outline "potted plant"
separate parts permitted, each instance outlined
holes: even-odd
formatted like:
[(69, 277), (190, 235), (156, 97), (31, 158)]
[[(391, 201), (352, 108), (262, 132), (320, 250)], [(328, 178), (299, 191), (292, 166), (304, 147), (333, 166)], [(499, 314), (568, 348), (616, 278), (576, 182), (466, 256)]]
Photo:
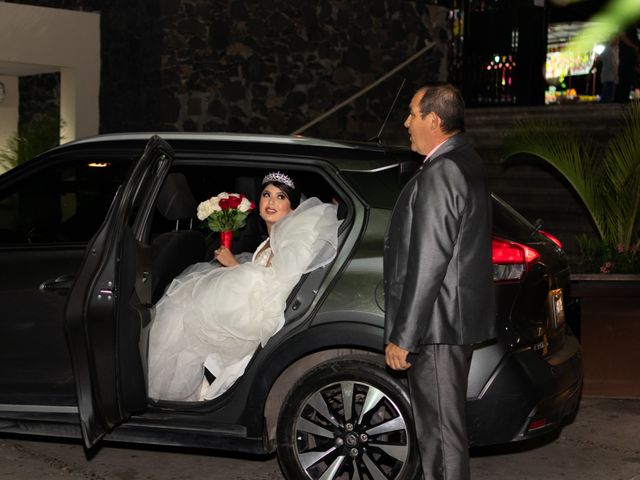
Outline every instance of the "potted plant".
[(10, 169), (34, 157), (39, 154), (52, 148), (60, 144), (60, 130), (64, 123), (55, 118), (40, 115), (42, 116), (36, 116), (31, 120), (20, 125), (18, 129), (9, 139), (4, 149), (0, 149), (0, 173)]
[(579, 238), (578, 242), (580, 259), (588, 265), (594, 265), (595, 259), (602, 258), (602, 262), (594, 273), (640, 273), (640, 265), (636, 252), (639, 246), (638, 237), (638, 217), (640, 206), (640, 104), (633, 102), (624, 115), (624, 127), (603, 145), (569, 130), (558, 122), (527, 120), (517, 121), (513, 130), (506, 136), (505, 147), (507, 156), (522, 153), (532, 154), (549, 163), (569, 182), (588, 210), (599, 235), (599, 239)]
[(640, 242), (638, 233), (638, 220), (640, 205), (640, 103), (634, 102), (625, 110), (622, 128), (605, 143), (600, 143), (571, 131), (556, 121), (519, 120), (504, 141), (507, 157), (520, 153), (533, 154), (553, 166), (571, 185), (584, 204), (596, 228), (598, 237), (581, 236), (577, 239), (578, 260), (574, 266), (582, 273), (572, 275), (572, 295), (580, 299), (580, 328), (585, 360), (585, 393), (591, 394), (640, 397), (640, 371), (635, 366), (640, 360), (640, 352), (635, 344), (640, 335)]

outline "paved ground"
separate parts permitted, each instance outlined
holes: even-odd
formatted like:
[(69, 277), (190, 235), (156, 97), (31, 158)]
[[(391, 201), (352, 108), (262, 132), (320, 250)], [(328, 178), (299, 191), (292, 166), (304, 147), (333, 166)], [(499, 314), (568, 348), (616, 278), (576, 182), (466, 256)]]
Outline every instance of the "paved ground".
[[(620, 400), (587, 398), (583, 400), (579, 413), (574, 423), (565, 427), (556, 439), (510, 449), (493, 449), (472, 452), (472, 476), (474, 480), (571, 480), (640, 480), (640, 400)], [(209, 452), (108, 446), (102, 448), (89, 460), (85, 457), (81, 444), (74, 442), (65, 443), (0, 436), (0, 480), (28, 480), (35, 479), (58, 480), (82, 479), (101, 480), (171, 480), (175, 479), (240, 480), (278, 480), (282, 479), (276, 460), (272, 458), (213, 455)]]

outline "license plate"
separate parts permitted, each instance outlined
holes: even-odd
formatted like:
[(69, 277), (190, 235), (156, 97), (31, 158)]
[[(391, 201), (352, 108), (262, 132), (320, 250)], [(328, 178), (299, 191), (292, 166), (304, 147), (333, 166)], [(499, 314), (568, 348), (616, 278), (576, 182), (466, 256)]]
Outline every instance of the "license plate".
[(556, 329), (564, 325), (565, 321), (565, 315), (563, 301), (563, 293), (561, 288), (559, 289), (554, 289), (549, 292), (549, 309), (550, 313), (551, 325)]

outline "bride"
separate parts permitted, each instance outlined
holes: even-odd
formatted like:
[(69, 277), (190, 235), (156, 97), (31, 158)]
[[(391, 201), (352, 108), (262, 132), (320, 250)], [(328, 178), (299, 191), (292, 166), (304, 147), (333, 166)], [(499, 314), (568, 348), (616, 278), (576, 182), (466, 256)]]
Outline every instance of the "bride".
[[(338, 221), (336, 217), (336, 207), (312, 197), (299, 205), (300, 194), (291, 178), (279, 171), (264, 176), (259, 204), (259, 213), (266, 225), (269, 236), (256, 250), (251, 261), (243, 263), (224, 247), (218, 248), (214, 257), (223, 268), (211, 263), (199, 263), (191, 266), (175, 278), (155, 308), (155, 317), (150, 331), (148, 364), (149, 370), (148, 395), (153, 399), (192, 401), (215, 398), (225, 392), (243, 373), (256, 349), (282, 328), (287, 297), (302, 275), (331, 262), (336, 254)], [(215, 377), (211, 384), (205, 380), (204, 367)]]

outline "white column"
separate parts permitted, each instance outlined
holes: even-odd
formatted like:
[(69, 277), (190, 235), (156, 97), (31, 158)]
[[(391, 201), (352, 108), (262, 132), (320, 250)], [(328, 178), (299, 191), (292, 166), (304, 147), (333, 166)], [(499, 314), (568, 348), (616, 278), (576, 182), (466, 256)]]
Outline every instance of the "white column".
[(66, 126), (61, 134), (64, 142), (96, 134), (99, 130), (100, 41), (100, 19), (99, 14), (0, 2), (0, 75), (18, 76), (60, 71), (61, 75), (61, 117)]

